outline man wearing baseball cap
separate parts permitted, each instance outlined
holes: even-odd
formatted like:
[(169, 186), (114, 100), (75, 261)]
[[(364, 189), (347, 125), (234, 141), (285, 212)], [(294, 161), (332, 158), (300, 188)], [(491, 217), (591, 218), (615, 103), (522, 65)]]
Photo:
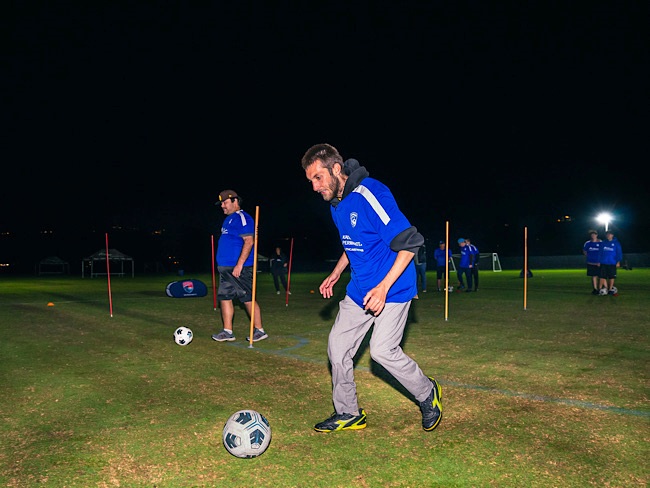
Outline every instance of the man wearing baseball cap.
[[(219, 342), (234, 341), (233, 325), (234, 309), (233, 300), (236, 299), (243, 303), (250, 319), (254, 313), (254, 323), (253, 343), (268, 337), (263, 327), (260, 308), (257, 302), (253, 303), (252, 297), (253, 279), (253, 265), (254, 257), (252, 253), (254, 245), (255, 225), (254, 219), (246, 212), (241, 209), (241, 197), (233, 190), (225, 190), (219, 193), (219, 201), (214, 204), (219, 205), (226, 217), (222, 225), (216, 256), (216, 262), (219, 275), (219, 281), (217, 297), (220, 305), (223, 329), (220, 333), (212, 335), (212, 339)], [(251, 341), (249, 336), (246, 341)]]

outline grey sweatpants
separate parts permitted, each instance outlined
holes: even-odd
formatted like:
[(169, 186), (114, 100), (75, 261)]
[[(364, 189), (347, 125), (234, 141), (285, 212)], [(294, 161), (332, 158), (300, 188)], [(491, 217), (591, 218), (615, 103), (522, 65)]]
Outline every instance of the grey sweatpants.
[(348, 413), (357, 414), (359, 409), (356, 386), (354, 379), (353, 359), (370, 327), (375, 323), (369, 345), (371, 358), (381, 365), (419, 401), (425, 401), (432, 389), (432, 383), (414, 360), (404, 353), (400, 345), (402, 340), (410, 306), (410, 301), (405, 303), (387, 303), (381, 314), (377, 318), (369, 314), (347, 296), (339, 302), (339, 311), (329, 335), (328, 346), (328, 354), (332, 369), (333, 401), (335, 409), (338, 414)]

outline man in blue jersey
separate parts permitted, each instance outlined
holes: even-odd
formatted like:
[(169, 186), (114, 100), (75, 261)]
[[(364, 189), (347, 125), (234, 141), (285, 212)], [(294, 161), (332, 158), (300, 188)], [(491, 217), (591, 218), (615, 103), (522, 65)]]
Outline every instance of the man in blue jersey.
[(466, 246), (469, 250), (470, 254), (470, 271), (472, 278), (474, 288), (474, 292), (478, 292), (479, 278), (479, 263), (480, 255), (479, 251), (477, 247), (471, 243), (471, 239), (469, 237), (465, 237)]
[[(219, 200), (216, 204), (221, 206), (222, 211), (226, 216), (221, 228), (216, 257), (219, 275), (219, 281), (217, 297), (220, 305), (223, 329), (220, 333), (212, 335), (212, 339), (219, 342), (234, 341), (233, 325), (234, 309), (233, 300), (236, 299), (244, 305), (249, 317), (254, 313), (254, 325), (253, 342), (265, 339), (269, 337), (263, 328), (260, 308), (258, 303), (252, 301), (253, 265), (254, 257), (252, 253), (254, 244), (255, 226), (254, 219), (247, 213), (241, 209), (241, 199), (234, 190), (224, 190), (219, 195)], [(249, 336), (246, 341), (251, 341)]]
[(592, 295), (599, 295), (599, 290), (600, 264), (599, 259), (600, 245), (601, 241), (598, 237), (598, 232), (595, 230), (589, 230), (590, 239), (584, 243), (582, 252), (586, 258), (587, 276), (591, 277), (592, 285)]
[[(470, 250), (464, 238), (460, 238), (457, 240), (460, 250), (460, 259), (457, 274), (459, 282), (459, 289), (466, 289), (465, 292), (471, 292), (473, 287), (471, 268), (471, 255)], [(466, 279), (467, 286), (465, 286), (465, 281)]]
[(319, 291), (325, 299), (334, 296), (333, 288), (349, 265), (351, 269), (351, 279), (346, 288), (346, 295), (339, 303), (339, 310), (328, 339), (328, 354), (332, 374), (334, 414), (313, 427), (318, 432), (328, 432), (366, 428), (366, 411), (358, 406), (353, 360), (368, 331), (373, 327), (369, 345), (371, 357), (384, 368), (409, 391), (419, 404), (422, 415), (422, 426), (425, 431), (430, 431), (437, 427), (442, 417), (441, 386), (436, 380), (425, 375), (415, 361), (403, 352), (401, 344), (411, 302), (417, 291), (416, 273), (412, 258), (425, 241), (400, 210), (391, 192), (385, 185), (370, 177), (368, 171), (353, 158), (344, 162), (337, 149), (328, 144), (318, 144), (308, 149), (301, 160), (302, 166), (314, 191), (330, 204), (331, 215), (339, 233), (343, 251), (333, 271), (320, 284)]
[(437, 283), (437, 290), (442, 292), (442, 283), (443, 277), (445, 280), (445, 288), (447, 285), (447, 277), (445, 273), (448, 272), (448, 266), (447, 262), (452, 258), (451, 250), (446, 250), (446, 243), (440, 240), (438, 248), (434, 252), (434, 258), (436, 263)]
[(615, 280), (617, 276), (617, 268), (619, 268), (622, 257), (622, 249), (618, 240), (614, 236), (614, 234), (611, 230), (606, 232), (606, 239), (600, 243), (599, 257), (600, 267), (600, 280), (601, 288), (606, 287), (609, 295), (618, 295), (617, 290), (614, 286)]

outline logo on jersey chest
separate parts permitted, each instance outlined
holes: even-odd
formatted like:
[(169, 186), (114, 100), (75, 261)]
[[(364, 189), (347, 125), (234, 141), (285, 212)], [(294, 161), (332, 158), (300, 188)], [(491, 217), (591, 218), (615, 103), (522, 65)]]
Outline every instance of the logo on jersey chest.
[(358, 214), (355, 212), (351, 212), (350, 215), (350, 221), (351, 225), (353, 228), (356, 227), (357, 222), (358, 218)]

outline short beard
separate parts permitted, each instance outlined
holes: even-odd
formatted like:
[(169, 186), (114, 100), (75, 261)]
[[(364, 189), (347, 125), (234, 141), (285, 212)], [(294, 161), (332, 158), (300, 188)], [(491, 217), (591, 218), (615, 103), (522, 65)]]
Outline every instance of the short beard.
[(332, 195), (329, 199), (324, 198), (324, 200), (329, 202), (333, 199), (338, 199), (339, 191), (341, 188), (341, 184), (339, 179), (335, 176), (334, 175), (332, 170), (330, 167), (329, 172), (332, 178), (332, 181), (328, 189), (331, 191)]

